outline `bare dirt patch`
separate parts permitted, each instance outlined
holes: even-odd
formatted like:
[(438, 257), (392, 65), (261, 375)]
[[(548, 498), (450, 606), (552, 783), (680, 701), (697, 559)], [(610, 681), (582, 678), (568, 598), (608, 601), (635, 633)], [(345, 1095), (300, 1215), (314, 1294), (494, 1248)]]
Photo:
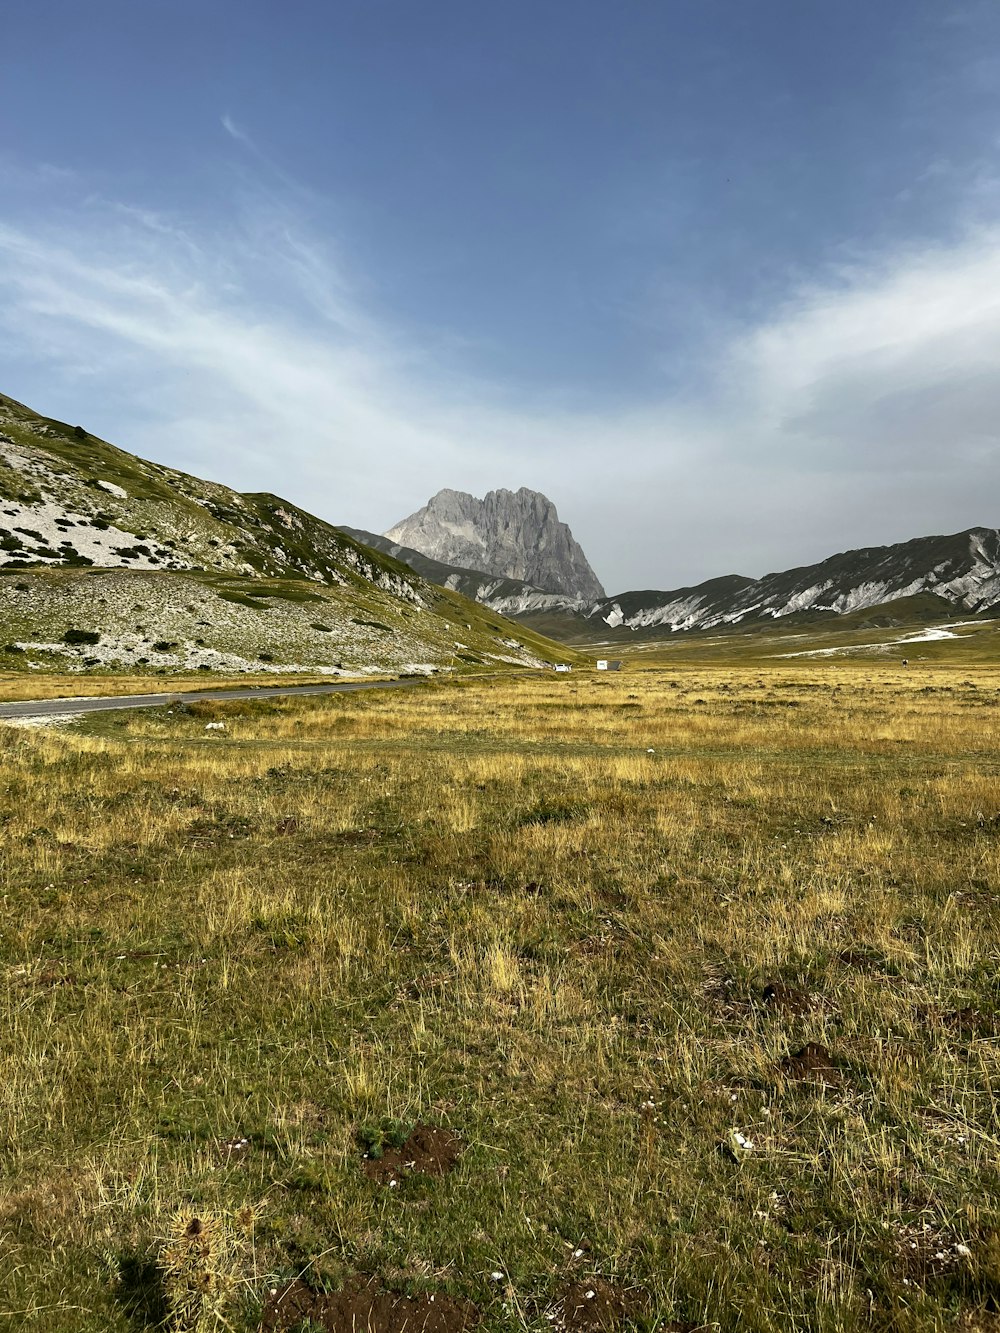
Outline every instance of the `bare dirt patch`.
[(779, 1063), (779, 1069), (787, 1078), (797, 1080), (809, 1080), (836, 1086), (840, 1081), (840, 1074), (828, 1049), (820, 1043), (808, 1042), (802, 1048), (785, 1056)]
[(369, 1178), (381, 1184), (392, 1186), (397, 1185), (402, 1178), (414, 1174), (437, 1176), (445, 1175), (453, 1169), (462, 1151), (462, 1143), (458, 1135), (446, 1128), (421, 1124), (416, 1126), (400, 1146), (386, 1146), (377, 1157), (370, 1152), (364, 1159), (363, 1170)]
[(247, 1160), (252, 1145), (249, 1137), (242, 1135), (235, 1135), (217, 1142), (216, 1147), (218, 1159), (226, 1166), (242, 1164)]
[(802, 1016), (808, 1013), (813, 1004), (811, 998), (804, 990), (786, 984), (780, 981), (770, 981), (764, 987), (761, 994), (762, 1002), (771, 1009), (795, 1016)]
[(79, 713), (68, 712), (64, 713), (24, 717), (10, 717), (0, 720), (0, 724), (11, 728), (36, 729), (51, 727), (62, 727), (77, 721), (80, 716)]
[(463, 1333), (479, 1324), (479, 1312), (472, 1303), (443, 1293), (425, 1293), (409, 1296), (386, 1290), (373, 1278), (357, 1276), (350, 1279), (341, 1290), (333, 1293), (315, 1291), (299, 1278), (270, 1293), (265, 1303), (260, 1333), (286, 1333), (304, 1326), (330, 1333)]
[(928, 1224), (907, 1226), (900, 1229), (895, 1238), (897, 1248), (896, 1267), (907, 1284), (925, 1285), (933, 1279), (948, 1275), (966, 1264), (971, 1256), (970, 1248), (951, 1233), (937, 1231)]
[(602, 1331), (623, 1329), (629, 1320), (643, 1311), (647, 1304), (646, 1294), (639, 1288), (626, 1288), (598, 1277), (573, 1282), (563, 1289), (554, 1305), (550, 1307), (545, 1316), (550, 1327), (560, 1333), (598, 1333)]

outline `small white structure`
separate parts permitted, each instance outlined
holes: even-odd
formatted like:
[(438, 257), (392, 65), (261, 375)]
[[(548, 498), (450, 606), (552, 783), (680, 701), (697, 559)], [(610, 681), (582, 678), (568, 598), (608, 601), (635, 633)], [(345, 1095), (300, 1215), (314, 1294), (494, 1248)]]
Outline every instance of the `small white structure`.
[(599, 671), (620, 671), (621, 667), (621, 660), (611, 660), (601, 659), (596, 662), (596, 669)]
[(555, 665), (554, 670), (557, 672), (570, 672), (572, 668), (570, 665), (561, 663)]

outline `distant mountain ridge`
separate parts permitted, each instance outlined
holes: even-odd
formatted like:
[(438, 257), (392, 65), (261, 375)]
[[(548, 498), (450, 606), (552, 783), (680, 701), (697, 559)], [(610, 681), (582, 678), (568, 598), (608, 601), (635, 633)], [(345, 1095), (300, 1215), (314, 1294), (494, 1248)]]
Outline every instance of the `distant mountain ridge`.
[(974, 528), (954, 535), (923, 537), (896, 544), (839, 553), (813, 565), (773, 573), (756, 580), (734, 576), (671, 592), (632, 592), (607, 601), (596, 613), (609, 628), (641, 629), (666, 628), (673, 632), (694, 629), (707, 629), (754, 620), (774, 620), (802, 614), (835, 616), (928, 594), (940, 600), (942, 612), (952, 607), (979, 613), (1000, 605), (1000, 530), (988, 528)]
[(522, 581), (547, 591), (576, 598), (595, 599), (605, 597), (605, 591), (568, 526), (559, 520), (555, 505), (542, 494), (524, 487), (515, 492), (505, 489), (490, 491), (481, 500), (467, 493), (446, 489), (440, 491), (422, 508), (384, 533), (388, 540), (444, 564)]
[(561, 632), (571, 637), (599, 633), (618, 638), (711, 629), (779, 620), (830, 618), (901, 602), (911, 613), (919, 603), (922, 615), (945, 615), (957, 610), (979, 615), (1000, 606), (1000, 529), (977, 527), (952, 535), (915, 538), (905, 542), (843, 552), (811, 565), (773, 573), (758, 579), (738, 575), (724, 576), (675, 590), (639, 590), (596, 599), (565, 597), (515, 579), (497, 579), (480, 571), (453, 568), (371, 534), (352, 531), (362, 542), (381, 548), (433, 581), (456, 589), (500, 613), (554, 634)]
[[(492, 492), (483, 502), (454, 491), (442, 492), (414, 518), (420, 531), (439, 529), (460, 549), (495, 554), (516, 568), (558, 569), (573, 591), (566, 593), (519, 575), (503, 575), (428, 555), (398, 539), (334, 526), (273, 495), (246, 494), (151, 463), (0, 395), (0, 663), (3, 669), (121, 667), (171, 671), (313, 670), (347, 672), (560, 660), (565, 651), (544, 638), (617, 641), (760, 624), (812, 622), (871, 612), (892, 622), (1000, 612), (1000, 530), (988, 527), (843, 552), (819, 562), (754, 579), (734, 574), (675, 590), (638, 590), (606, 597), (570, 532), (547, 498), (529, 490)], [(65, 637), (80, 629), (88, 640)]]

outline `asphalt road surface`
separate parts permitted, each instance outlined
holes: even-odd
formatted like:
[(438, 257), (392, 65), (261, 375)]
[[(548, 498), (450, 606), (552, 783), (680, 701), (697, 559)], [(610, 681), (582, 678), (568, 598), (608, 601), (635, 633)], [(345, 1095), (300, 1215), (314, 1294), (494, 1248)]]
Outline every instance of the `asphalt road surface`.
[(315, 685), (224, 689), (100, 697), (64, 698), (0, 703), (0, 718), (26, 718), (85, 713), (108, 710), (142, 708), (208, 700), (239, 700), (291, 695), (316, 695), (363, 690), (407, 687), (419, 683), (416, 679), (383, 681), (357, 681)]

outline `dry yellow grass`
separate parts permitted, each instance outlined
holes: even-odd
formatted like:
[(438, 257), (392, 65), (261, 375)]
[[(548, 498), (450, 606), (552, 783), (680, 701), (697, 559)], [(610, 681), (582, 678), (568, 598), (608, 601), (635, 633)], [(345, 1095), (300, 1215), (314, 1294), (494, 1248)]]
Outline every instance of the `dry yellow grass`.
[[(7, 898), (2, 960), (7, 980), (0, 1095), (7, 1286), (0, 1308), (32, 1330), (127, 1330), (160, 1317), (156, 1240), (176, 1211), (195, 1203), (220, 1216), (256, 1207), (255, 1270), (235, 1286), (227, 1318), (252, 1329), (268, 1284), (300, 1271), (321, 1282), (358, 1267), (413, 1286), (443, 1284), (479, 1302), (489, 1330), (540, 1328), (561, 1282), (592, 1272), (648, 1291), (647, 1328), (683, 1323), (736, 1330), (985, 1328), (1000, 1297), (997, 1011), (1000, 814), (996, 733), (1000, 670), (826, 666), (674, 669), (456, 682), (411, 691), (98, 716), (62, 733), (0, 732), (4, 753), (0, 869)], [(468, 1144), (456, 1172), (436, 1182), (415, 1177), (390, 1194), (361, 1175), (355, 1131), (379, 1118), (449, 1124)], [(835, 1070), (807, 1080), (785, 1059), (811, 1041), (826, 1048)]]

